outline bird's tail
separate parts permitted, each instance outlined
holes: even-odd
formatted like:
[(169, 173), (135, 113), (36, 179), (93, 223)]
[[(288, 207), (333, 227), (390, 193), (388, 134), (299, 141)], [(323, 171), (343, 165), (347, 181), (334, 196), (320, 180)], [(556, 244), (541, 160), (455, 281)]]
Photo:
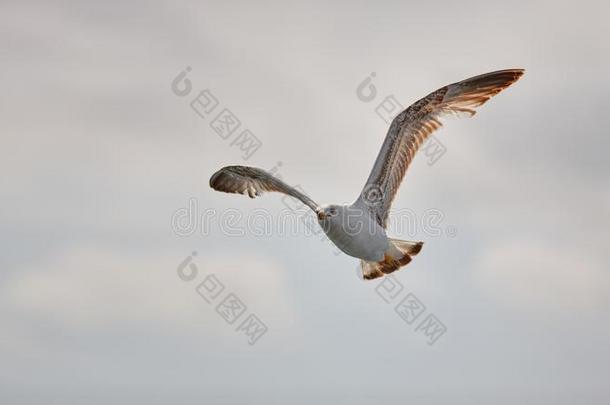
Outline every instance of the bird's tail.
[(390, 239), (390, 247), (385, 251), (384, 260), (377, 262), (370, 262), (361, 260), (361, 268), (364, 279), (374, 279), (393, 272), (406, 265), (411, 261), (413, 256), (417, 255), (421, 250), (423, 246), (423, 242), (407, 241), (394, 239)]

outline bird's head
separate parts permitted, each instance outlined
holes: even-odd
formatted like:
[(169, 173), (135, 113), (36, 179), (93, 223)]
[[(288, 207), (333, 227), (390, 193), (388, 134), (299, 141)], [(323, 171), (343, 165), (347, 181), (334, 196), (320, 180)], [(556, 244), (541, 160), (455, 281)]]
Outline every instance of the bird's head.
[(341, 207), (337, 205), (328, 205), (319, 208), (316, 213), (319, 221), (324, 221), (329, 220), (338, 215), (339, 215)]

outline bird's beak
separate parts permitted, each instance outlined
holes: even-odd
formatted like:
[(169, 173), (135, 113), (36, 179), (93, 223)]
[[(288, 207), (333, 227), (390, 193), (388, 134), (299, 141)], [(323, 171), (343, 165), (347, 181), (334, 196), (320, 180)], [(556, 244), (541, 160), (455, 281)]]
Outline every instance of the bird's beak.
[(322, 210), (320, 210), (317, 212), (317, 216), (320, 221), (325, 219), (327, 218), (327, 214)]

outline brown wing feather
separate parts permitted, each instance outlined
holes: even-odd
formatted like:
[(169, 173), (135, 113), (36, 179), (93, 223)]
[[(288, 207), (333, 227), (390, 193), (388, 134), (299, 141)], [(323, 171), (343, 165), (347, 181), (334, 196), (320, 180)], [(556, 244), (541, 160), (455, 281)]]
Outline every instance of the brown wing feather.
[(315, 211), (318, 209), (317, 204), (307, 196), (265, 171), (259, 168), (244, 166), (227, 166), (216, 172), (210, 179), (209, 183), (211, 188), (218, 191), (229, 193), (234, 193), (247, 195), (252, 199), (266, 192), (278, 192), (286, 194), (298, 199)]
[[(385, 228), (389, 209), (408, 167), (418, 149), (435, 130), (442, 126), (439, 118), (447, 114), (460, 114), (465, 113), (471, 116), (476, 113), (475, 108), (483, 104), (492, 97), (519, 79), (525, 71), (521, 69), (508, 69), (489, 73), (473, 77), (441, 88), (418, 101), (396, 116), (392, 122), (385, 140), (366, 185), (357, 203), (367, 206), (375, 215), (379, 224)], [(381, 195), (378, 202), (373, 204), (367, 201), (364, 193), (372, 187), (376, 188)]]

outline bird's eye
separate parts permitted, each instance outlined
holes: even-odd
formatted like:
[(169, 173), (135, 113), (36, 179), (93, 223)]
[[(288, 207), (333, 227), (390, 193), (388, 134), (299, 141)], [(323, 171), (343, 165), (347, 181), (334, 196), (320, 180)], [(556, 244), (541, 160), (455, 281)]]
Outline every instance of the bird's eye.
[(335, 214), (336, 216), (337, 211), (336, 213), (336, 209), (332, 208), (331, 210), (330, 208), (330, 215), (334, 216)]

